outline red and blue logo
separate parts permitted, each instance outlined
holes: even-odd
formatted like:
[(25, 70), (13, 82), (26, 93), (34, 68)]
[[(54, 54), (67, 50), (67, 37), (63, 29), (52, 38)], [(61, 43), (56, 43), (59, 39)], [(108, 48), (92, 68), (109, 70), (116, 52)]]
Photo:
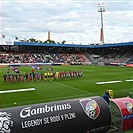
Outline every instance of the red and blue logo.
[(99, 116), (100, 112), (100, 110), (99, 106), (95, 100), (89, 98), (87, 99), (81, 99), (79, 102), (81, 105), (84, 111), (88, 117), (94, 120), (95, 119)]
[(129, 113), (133, 113), (133, 104), (131, 102), (127, 101), (123, 102), (124, 104), (124, 105), (128, 111)]

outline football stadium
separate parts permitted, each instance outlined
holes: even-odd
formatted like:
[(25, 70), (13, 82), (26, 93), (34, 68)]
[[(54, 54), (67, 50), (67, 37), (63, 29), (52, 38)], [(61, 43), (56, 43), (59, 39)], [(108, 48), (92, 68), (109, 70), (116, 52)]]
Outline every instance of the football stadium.
[[(17, 42), (12, 43), (11, 45), (1, 45), (0, 48), (0, 86), (0, 109), (10, 109), (20, 107), (26, 107), (30, 105), (34, 105), (50, 103), (54, 103), (61, 101), (73, 100), (85, 98), (98, 96), (102, 98), (105, 92), (108, 90), (110, 94), (110, 98), (109, 106), (112, 107), (113, 113), (117, 114), (112, 119), (111, 126), (109, 131), (121, 131), (124, 124), (120, 124), (126, 119), (120, 120), (118, 124), (116, 119), (120, 119), (121, 115), (122, 115), (116, 106), (114, 101), (110, 99), (129, 98), (133, 99), (133, 42), (118, 43), (112, 44), (105, 44), (101, 45), (95, 44), (87, 45), (65, 44), (48, 44), (44, 43), (24, 42)], [(130, 101), (130, 107), (131, 111), (128, 117), (130, 117), (133, 125), (132, 117), (133, 105)], [(51, 110), (57, 110), (55, 103)], [(70, 107), (66, 104), (66, 109)]]
[[(133, 55), (132, 26), (132, 2), (124, 1), (104, 1), (97, 4), (97, 10), (96, 7), (96, 3), (100, 1), (82, 0), (83, 1), (67, 0), (62, 1), (58, 0), (54, 1), (49, 0), (39, 1), (34, 0), (14, 1), (9, 1), (8, 0), (0, 2), (1, 10), (1, 34), (2, 34), (0, 42), (0, 133), (85, 133), (129, 133), (133, 132)], [(105, 33), (107, 38), (104, 40), (103, 12), (105, 12), (105, 6), (103, 2), (106, 2), (108, 9), (107, 13), (105, 15)], [(50, 35), (52, 33), (54, 40), (51, 40)], [(100, 24), (98, 18), (98, 14), (100, 14)], [(98, 38), (98, 32), (100, 28), (100, 35)], [(45, 37), (48, 31), (48, 38)], [(97, 41), (100, 36), (100, 42)]]
[[(105, 1), (98, 3), (100, 1), (90, 0), (66, 0), (62, 1), (58, 0), (45, 0), (41, 1), (31, 0), (16, 1), (12, 0), (1, 0), (0, 5), (1, 9), (0, 24), (1, 37), (0, 42), (0, 133), (122, 133), (133, 133), (133, 42), (132, 37), (133, 33), (132, 29), (133, 13), (132, 14), (133, 1), (117, 0), (119, 1)], [(105, 10), (105, 4), (102, 2), (106, 2), (107, 12)], [(103, 12), (105, 16), (104, 25), (103, 22)], [(49, 38), (51, 33), (53, 39)]]

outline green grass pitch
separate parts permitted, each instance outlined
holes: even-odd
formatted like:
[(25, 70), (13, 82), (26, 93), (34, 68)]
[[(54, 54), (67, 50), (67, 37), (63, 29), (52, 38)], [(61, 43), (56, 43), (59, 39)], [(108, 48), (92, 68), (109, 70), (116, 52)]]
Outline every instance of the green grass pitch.
[[(13, 90), (25, 89), (30, 88), (35, 88), (35, 90), (33, 91), (17, 92), (6, 93), (0, 94), (0, 108), (6, 108), (10, 107), (26, 105), (33, 104), (63, 100), (70, 99), (87, 97), (98, 96), (102, 96), (106, 90), (113, 90), (114, 94), (114, 98), (120, 97), (124, 97), (128, 96), (133, 97), (133, 81), (128, 82), (125, 80), (133, 80), (133, 68), (122, 67), (116, 66), (76, 66), (73, 65), (69, 66), (53, 66), (53, 70), (54, 72), (61, 71), (78, 70), (82, 70), (83, 72), (83, 78), (74, 79), (66, 80), (56, 80), (52, 81), (48, 80), (39, 82), (37, 81), (19, 83), (21, 82), (5, 84), (3, 81), (3, 76), (7, 71), (8, 67), (0, 68), (0, 91)], [(31, 66), (20, 66), (19, 69), (22, 74), (26, 73), (26, 72), (30, 73), (32, 69)], [(107, 82), (110, 81), (121, 81), (117, 83), (99, 84), (95, 84), (98, 82)], [(38, 70), (39, 73), (43, 72), (47, 72), (44, 66), (41, 72)], [(11, 71), (12, 75), (15, 72)]]

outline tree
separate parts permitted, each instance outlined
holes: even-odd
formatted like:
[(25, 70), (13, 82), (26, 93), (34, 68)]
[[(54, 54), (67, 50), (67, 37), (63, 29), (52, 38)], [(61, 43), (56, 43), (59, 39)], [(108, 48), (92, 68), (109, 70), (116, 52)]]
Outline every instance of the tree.
[(54, 40), (48, 40), (50, 39), (47, 40), (43, 43), (55, 44), (56, 44)]
[(65, 44), (67, 42), (64, 40), (63, 39), (62, 44)]
[(32, 38), (31, 39), (30, 37), (29, 42), (36, 42), (36, 39)]
[(29, 42), (40, 43), (53, 44), (65, 44), (67, 42), (64, 40), (60, 43), (61, 42), (56, 42), (53, 40), (51, 40), (49, 39), (43, 42), (41, 40), (37, 40), (33, 38), (29, 38), (31, 39), (25, 41)]

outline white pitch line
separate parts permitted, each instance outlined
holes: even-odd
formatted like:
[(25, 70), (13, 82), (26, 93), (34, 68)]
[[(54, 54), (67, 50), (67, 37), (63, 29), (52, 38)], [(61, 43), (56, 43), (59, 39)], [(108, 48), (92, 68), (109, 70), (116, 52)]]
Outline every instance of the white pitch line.
[(96, 84), (105, 84), (116, 83), (123, 82), (121, 81), (108, 81), (106, 82), (96, 82)]
[(51, 81), (53, 82), (62, 86), (63, 86), (74, 89), (75, 90), (77, 90), (85, 93), (92, 94), (92, 93), (85, 91), (79, 89), (68, 85), (62, 84), (57, 82)]
[(126, 80), (124, 81), (131, 82), (133, 81), (133, 79), (129, 80)]
[(1, 91), (0, 90), (0, 94), (5, 93), (17, 92), (30, 91), (35, 90), (35, 88), (26, 88), (28, 89), (23, 89), (13, 90)]

